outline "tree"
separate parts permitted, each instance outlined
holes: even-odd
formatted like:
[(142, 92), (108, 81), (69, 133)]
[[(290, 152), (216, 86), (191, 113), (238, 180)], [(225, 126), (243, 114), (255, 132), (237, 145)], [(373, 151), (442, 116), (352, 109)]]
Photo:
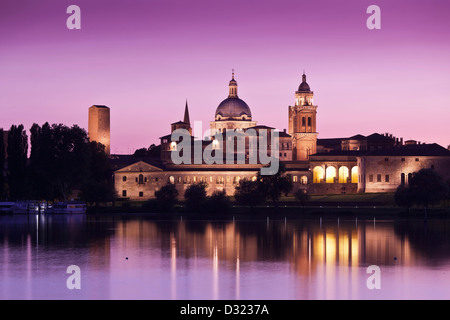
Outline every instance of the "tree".
[(414, 203), (414, 199), (412, 195), (411, 190), (407, 185), (401, 184), (402, 185), (398, 186), (394, 195), (394, 200), (396, 204), (397, 205), (401, 207), (406, 207), (408, 212)]
[(257, 180), (261, 185), (262, 190), (266, 196), (270, 198), (275, 206), (277, 206), (280, 197), (283, 194), (287, 195), (293, 189), (293, 184), (290, 176), (285, 174), (285, 167), (281, 163), (279, 169), (276, 174), (272, 175), (261, 175), (259, 172)]
[(6, 147), (4, 139), (5, 132), (0, 127), (0, 200), (8, 198), (7, 189), (6, 179), (5, 174), (6, 154)]
[(253, 207), (260, 204), (264, 202), (265, 198), (265, 194), (261, 188), (261, 184), (257, 181), (251, 181), (247, 179), (241, 179), (235, 189), (234, 197), (237, 203), (241, 205), (249, 205), (253, 211)]
[(53, 143), (53, 131), (51, 126), (46, 122), (41, 128), (38, 124), (34, 123), (30, 129), (30, 137), (31, 147), (29, 169), (29, 173), (31, 188), (31, 192), (30, 197), (37, 199), (55, 200), (56, 196), (52, 182), (52, 176), (54, 172), (55, 150)]
[(24, 129), (23, 125), (15, 126), (17, 125), (12, 125), (8, 135), (7, 156), (7, 164), (8, 168), (7, 175), (7, 180), (9, 187), (11, 200), (21, 200), (25, 199), (27, 193), (26, 172), (28, 145), (28, 137)]
[(447, 202), (449, 205), (450, 201), (450, 177), (447, 181), (448, 192), (447, 197)]
[(87, 164), (87, 174), (81, 186), (81, 194), (80, 196), (84, 201), (95, 204), (113, 201), (116, 195), (114, 187), (110, 178), (112, 173), (108, 157), (105, 151), (105, 146), (95, 141), (90, 141), (87, 146), (88, 158)]
[(199, 212), (203, 210), (207, 199), (206, 190), (207, 184), (204, 182), (198, 182), (200, 183), (191, 184), (185, 191), (184, 195), (186, 208), (190, 211), (195, 212)]
[(305, 191), (307, 190), (299, 189), (298, 189), (295, 194), (296, 199), (301, 203), (302, 207), (306, 206), (305, 205), (305, 202), (309, 200), (310, 198), (309, 194)]
[(177, 198), (179, 194), (174, 184), (170, 183), (168, 183), (159, 190), (155, 192), (156, 201), (157, 207), (160, 210), (164, 212), (168, 212), (172, 210), (174, 206), (177, 202)]
[(427, 216), (429, 206), (438, 203), (446, 198), (448, 194), (448, 186), (437, 172), (433, 169), (422, 169), (414, 174), (411, 179), (409, 183), (409, 187), (415, 204), (425, 207), (425, 219)]
[(221, 213), (226, 212), (230, 209), (231, 205), (231, 201), (230, 200), (226, 195), (226, 191), (224, 190), (221, 191), (217, 190), (213, 192), (213, 194), (209, 197), (208, 197), (206, 206), (209, 211), (212, 212), (217, 212)]
[(33, 196), (40, 199), (53, 200), (58, 199), (66, 201), (74, 191), (80, 191), (79, 197), (88, 202), (94, 203), (111, 201), (114, 197), (115, 193), (111, 178), (112, 171), (103, 145), (99, 143), (89, 141), (86, 131), (76, 125), (69, 127), (62, 124), (56, 124), (50, 125), (46, 123), (41, 127), (35, 123), (31, 128), (31, 147), (29, 171), (30, 181), (33, 191)]

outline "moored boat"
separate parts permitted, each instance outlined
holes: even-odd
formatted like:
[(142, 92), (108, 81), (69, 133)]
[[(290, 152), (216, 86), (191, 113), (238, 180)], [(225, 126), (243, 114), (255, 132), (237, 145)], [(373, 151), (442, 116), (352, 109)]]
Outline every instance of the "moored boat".
[(60, 202), (53, 204), (52, 209), (47, 211), (49, 212), (62, 214), (71, 213), (86, 213), (86, 203), (78, 201), (70, 201), (68, 202)]
[(15, 202), (0, 202), (0, 214), (3, 213), (13, 213), (14, 205), (15, 207)]

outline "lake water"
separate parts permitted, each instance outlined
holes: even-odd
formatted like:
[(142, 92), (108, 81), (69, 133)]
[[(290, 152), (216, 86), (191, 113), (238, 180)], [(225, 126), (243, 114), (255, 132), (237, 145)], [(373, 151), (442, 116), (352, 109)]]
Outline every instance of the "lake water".
[[(285, 300), (302, 299), (450, 299), (450, 220), (431, 220), (426, 224), (421, 220), (327, 219), (277, 219), (211, 221), (179, 219), (175, 220), (156, 220), (140, 215), (30, 215), (0, 215), (0, 299), (217, 299)], [(67, 280), (73, 275), (66, 270), (71, 265), (79, 266), (78, 281), (82, 289), (68, 289)], [(373, 283), (380, 283), (380, 288), (368, 289), (368, 279)], [(373, 274), (368, 267), (372, 265), (380, 267)]]

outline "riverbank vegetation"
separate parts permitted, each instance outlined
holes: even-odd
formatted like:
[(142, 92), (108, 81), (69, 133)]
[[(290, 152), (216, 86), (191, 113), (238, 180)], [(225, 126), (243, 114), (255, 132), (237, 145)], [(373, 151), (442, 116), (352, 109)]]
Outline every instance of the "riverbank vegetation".
[[(58, 200), (66, 201), (74, 196), (95, 205), (101, 202), (112, 201), (116, 195), (111, 181), (111, 171), (108, 159), (102, 144), (89, 141), (86, 131), (76, 125), (70, 127), (60, 124), (51, 125), (46, 122), (43, 126), (34, 123), (30, 129), (30, 152), (28, 158), (28, 137), (23, 125), (12, 125), (8, 133), (6, 149), (2, 138), (0, 141), (0, 168), (4, 168), (0, 173), (0, 200), (10, 200), (14, 201), (30, 199), (52, 201)], [(3, 137), (3, 131), (0, 131), (0, 137)]]

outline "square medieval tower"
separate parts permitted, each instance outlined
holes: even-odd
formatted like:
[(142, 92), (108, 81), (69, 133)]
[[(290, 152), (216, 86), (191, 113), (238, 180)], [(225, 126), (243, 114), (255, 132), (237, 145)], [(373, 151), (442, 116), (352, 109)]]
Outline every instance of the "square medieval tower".
[(95, 141), (100, 143), (104, 145), (106, 154), (110, 155), (110, 108), (106, 106), (100, 105), (94, 105), (89, 108), (89, 114), (88, 133), (90, 141)]

